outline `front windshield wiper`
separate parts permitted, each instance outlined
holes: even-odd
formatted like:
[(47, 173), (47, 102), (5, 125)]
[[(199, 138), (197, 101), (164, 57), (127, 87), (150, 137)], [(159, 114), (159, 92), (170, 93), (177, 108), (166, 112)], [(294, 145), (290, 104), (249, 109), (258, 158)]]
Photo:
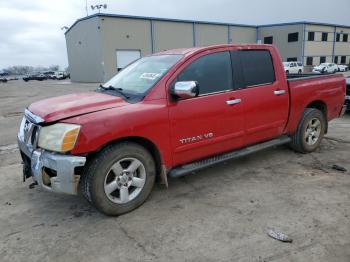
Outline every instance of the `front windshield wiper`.
[(101, 84), (100, 83), (100, 88), (104, 90), (111, 90), (115, 91), (119, 94), (122, 95), (125, 99), (129, 99), (131, 98), (124, 93), (122, 88), (116, 88), (110, 85), (111, 86), (106, 87)]

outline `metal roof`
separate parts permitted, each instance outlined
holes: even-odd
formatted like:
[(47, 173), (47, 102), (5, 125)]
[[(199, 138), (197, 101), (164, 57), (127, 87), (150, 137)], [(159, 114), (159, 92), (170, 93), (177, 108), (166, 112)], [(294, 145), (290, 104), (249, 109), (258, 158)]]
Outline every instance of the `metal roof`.
[(208, 21), (192, 20), (173, 19), (169, 18), (150, 17), (140, 16), (127, 15), (113, 14), (101, 13), (97, 13), (92, 15), (81, 18), (75, 21), (69, 28), (65, 33), (67, 33), (78, 23), (85, 20), (95, 17), (106, 17), (123, 18), (136, 19), (147, 20), (158, 21), (179, 22), (187, 23), (208, 24), (219, 25), (232, 26), (251, 27), (255, 28), (258, 26), (254, 25), (238, 24), (233, 23), (213, 22)]
[(191, 20), (173, 19), (169, 18), (149, 17), (143, 16), (125, 15), (117, 14), (99, 13), (95, 13), (95, 14), (81, 18), (75, 21), (69, 28), (65, 33), (66, 34), (78, 23), (85, 20), (96, 17), (107, 17), (122, 18), (137, 19), (157, 21), (179, 22), (188, 23), (204, 24), (221, 25), (230, 26), (251, 27), (255, 28), (268, 27), (278, 26), (295, 25), (302, 24), (321, 25), (328, 26), (341, 27), (350, 28), (350, 25), (345, 25), (326, 23), (316, 22), (304, 21), (292, 22), (280, 23), (260, 25), (255, 25), (239, 24), (231, 23), (215, 22), (195, 20)]
[(257, 26), (260, 27), (258, 28), (265, 27), (281, 26), (292, 25), (304, 24), (317, 25), (326, 26), (341, 27), (350, 28), (350, 25), (333, 24), (331, 23), (313, 22), (307, 21), (300, 21), (296, 22), (288, 22), (282, 23), (266, 24)]

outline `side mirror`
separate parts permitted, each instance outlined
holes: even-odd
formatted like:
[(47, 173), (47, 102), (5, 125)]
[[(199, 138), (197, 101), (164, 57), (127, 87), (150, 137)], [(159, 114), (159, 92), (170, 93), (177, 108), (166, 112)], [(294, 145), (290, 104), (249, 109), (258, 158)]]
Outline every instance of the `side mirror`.
[(176, 97), (180, 99), (186, 99), (198, 96), (199, 92), (199, 87), (198, 82), (194, 81), (183, 81), (181, 82), (176, 82), (172, 90), (171, 89), (171, 94)]

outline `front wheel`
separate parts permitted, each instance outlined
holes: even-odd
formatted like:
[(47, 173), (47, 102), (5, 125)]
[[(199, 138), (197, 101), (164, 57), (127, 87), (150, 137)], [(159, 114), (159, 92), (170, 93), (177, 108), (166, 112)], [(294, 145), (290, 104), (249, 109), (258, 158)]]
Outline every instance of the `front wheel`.
[(132, 211), (141, 205), (149, 196), (155, 182), (156, 170), (154, 160), (148, 151), (138, 144), (131, 142), (124, 142), (108, 146), (99, 153), (87, 166), (81, 180), (81, 190), (86, 199), (96, 207), (100, 211), (107, 215), (116, 216)]
[(324, 114), (320, 110), (312, 108), (307, 108), (304, 112), (300, 121), (298, 127), (296, 131), (292, 136), (291, 147), (298, 152), (303, 153), (308, 153), (312, 152), (316, 150), (320, 144), (323, 138), (326, 128), (326, 121)]

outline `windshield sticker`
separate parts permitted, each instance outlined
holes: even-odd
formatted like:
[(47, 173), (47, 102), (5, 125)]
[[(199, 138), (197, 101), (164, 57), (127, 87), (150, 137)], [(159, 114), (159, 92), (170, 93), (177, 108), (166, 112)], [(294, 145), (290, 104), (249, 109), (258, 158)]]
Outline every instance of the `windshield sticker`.
[(143, 79), (154, 80), (160, 76), (160, 74), (156, 73), (143, 73), (140, 77), (140, 79)]

